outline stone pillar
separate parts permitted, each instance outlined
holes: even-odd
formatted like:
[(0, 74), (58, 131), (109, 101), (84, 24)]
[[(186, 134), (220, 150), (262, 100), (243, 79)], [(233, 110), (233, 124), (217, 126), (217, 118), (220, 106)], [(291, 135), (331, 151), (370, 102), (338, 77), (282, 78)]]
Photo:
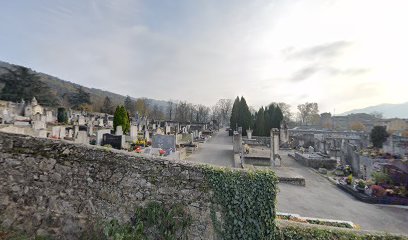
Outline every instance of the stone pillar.
[(238, 154), (241, 153), (242, 143), (242, 135), (238, 132), (234, 132), (233, 139), (233, 148), (234, 154)]
[(78, 134), (79, 130), (79, 126), (77, 125), (75, 125), (74, 128), (74, 134), (73, 138), (76, 138)]
[(270, 132), (271, 142), (270, 140), (271, 152), (270, 158), (271, 164), (271, 166), (276, 167), (281, 166), (280, 158), (278, 157), (279, 143), (279, 129), (275, 128), (272, 128)]
[(247, 137), (250, 141), (252, 138), (252, 134), (253, 130), (249, 129), (246, 130), (247, 136)]

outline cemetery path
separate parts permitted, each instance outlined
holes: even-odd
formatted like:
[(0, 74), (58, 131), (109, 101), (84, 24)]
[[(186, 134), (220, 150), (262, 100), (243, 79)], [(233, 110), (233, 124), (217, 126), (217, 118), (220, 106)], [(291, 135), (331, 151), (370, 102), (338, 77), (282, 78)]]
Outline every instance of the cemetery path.
[(228, 136), (228, 132), (222, 129), (220, 131), (215, 133), (206, 143), (201, 144), (198, 151), (189, 156), (187, 160), (192, 161), (210, 164), (213, 165), (229, 167), (233, 167), (234, 160), (233, 159), (233, 154), (232, 137)]
[(305, 217), (312, 217), (344, 220), (348, 220), (360, 225), (363, 230), (370, 230), (383, 231), (408, 235), (408, 229), (407, 225), (408, 219), (408, 209), (404, 209), (383, 205), (375, 205), (361, 202), (341, 190), (324, 178), (312, 170), (301, 165), (292, 159), (287, 157), (287, 153), (282, 153), (282, 166), (289, 168), (305, 178), (306, 182), (306, 187), (297, 186), (288, 184), (279, 184), (280, 191), (277, 197), (277, 210), (280, 212), (295, 213)]

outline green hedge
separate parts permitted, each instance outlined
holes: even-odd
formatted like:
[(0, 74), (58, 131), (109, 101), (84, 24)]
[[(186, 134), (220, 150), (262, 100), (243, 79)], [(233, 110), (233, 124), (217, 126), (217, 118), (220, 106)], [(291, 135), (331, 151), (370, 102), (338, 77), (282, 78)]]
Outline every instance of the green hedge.
[(250, 171), (246, 172), (237, 170), (207, 167), (204, 171), (210, 188), (214, 194), (212, 203), (211, 214), (213, 225), (217, 234), (223, 239), (273, 239), (275, 230), (275, 216), (276, 218), (275, 206), (277, 190), (277, 178), (273, 171)]
[(279, 226), (277, 229), (275, 239), (284, 240), (407, 240), (408, 238), (404, 236), (392, 235), (386, 234), (364, 233), (359, 232), (354, 230), (344, 230), (332, 228), (309, 227), (303, 226), (298, 226), (295, 225), (291, 226)]

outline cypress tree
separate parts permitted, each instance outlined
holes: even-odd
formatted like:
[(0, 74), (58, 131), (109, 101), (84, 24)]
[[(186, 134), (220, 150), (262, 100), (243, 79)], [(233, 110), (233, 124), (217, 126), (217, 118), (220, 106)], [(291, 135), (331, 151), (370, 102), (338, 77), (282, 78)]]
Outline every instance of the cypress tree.
[(236, 126), (238, 123), (239, 112), (240, 104), (239, 97), (237, 97), (234, 102), (233, 107), (231, 113), (230, 124), (230, 128), (237, 131)]
[(129, 132), (130, 130), (130, 124), (129, 115), (124, 106), (117, 106), (114, 114), (114, 118), (113, 122), (115, 132), (117, 126), (122, 126), (123, 133), (125, 134)]

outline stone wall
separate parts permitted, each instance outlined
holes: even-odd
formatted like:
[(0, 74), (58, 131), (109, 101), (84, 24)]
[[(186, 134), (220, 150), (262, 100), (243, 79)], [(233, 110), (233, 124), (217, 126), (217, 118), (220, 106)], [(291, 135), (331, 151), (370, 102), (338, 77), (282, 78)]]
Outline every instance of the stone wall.
[(334, 159), (324, 158), (324, 157), (317, 154), (311, 154), (313, 155), (306, 154), (302, 154), (298, 152), (295, 152), (294, 159), (299, 162), (305, 166), (317, 169), (322, 168), (330, 169), (334, 169), (336, 167), (337, 161)]
[(210, 216), (210, 196), (202, 168), (197, 165), (160, 159), (148, 159), (129, 153), (108, 149), (69, 143), (48, 139), (43, 139), (5, 133), (0, 133), (0, 223), (3, 227), (23, 230), (31, 235), (44, 235), (59, 236), (66, 239), (77, 239), (88, 223), (96, 220), (105, 221), (114, 218), (124, 222), (129, 220), (136, 206), (143, 206), (152, 201), (159, 201), (165, 204), (182, 204), (191, 215), (193, 220), (192, 224), (188, 231), (188, 239), (213, 239), (213, 231)]

